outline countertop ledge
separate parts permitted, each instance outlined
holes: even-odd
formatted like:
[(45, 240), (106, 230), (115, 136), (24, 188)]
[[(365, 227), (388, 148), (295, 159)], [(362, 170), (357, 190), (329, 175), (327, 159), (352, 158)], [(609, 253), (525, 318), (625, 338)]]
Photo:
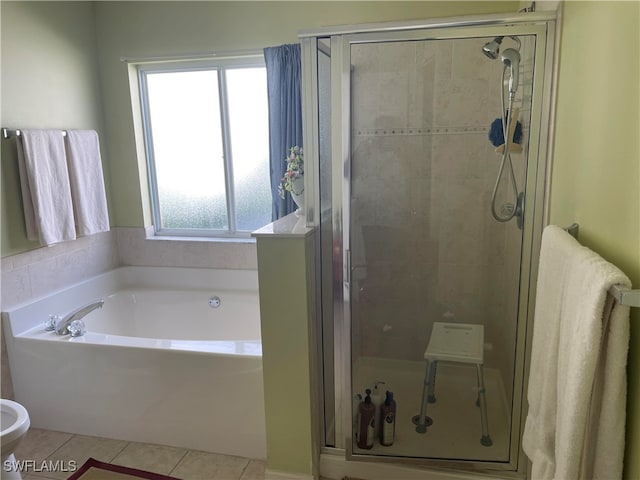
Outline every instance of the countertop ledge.
[(306, 217), (303, 215), (297, 215), (296, 213), (292, 213), (252, 232), (251, 236), (257, 238), (303, 238), (313, 233), (315, 227), (307, 227), (306, 222)]

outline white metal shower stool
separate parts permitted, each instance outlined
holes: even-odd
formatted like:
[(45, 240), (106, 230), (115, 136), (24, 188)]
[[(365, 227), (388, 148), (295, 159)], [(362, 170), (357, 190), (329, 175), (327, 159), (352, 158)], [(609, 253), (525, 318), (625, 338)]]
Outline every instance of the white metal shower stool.
[(435, 393), (435, 383), (437, 363), (441, 361), (471, 364), (476, 364), (478, 392), (476, 404), (480, 409), (482, 431), (481, 444), (485, 446), (492, 446), (492, 441), (489, 434), (483, 370), (484, 338), (484, 326), (476, 324), (463, 324), (434, 322), (429, 343), (424, 353), (424, 358), (426, 362), (426, 368), (420, 414), (413, 417), (413, 421), (416, 425), (416, 432), (425, 434), (428, 426), (432, 425), (433, 421), (427, 414), (427, 404), (436, 402)]

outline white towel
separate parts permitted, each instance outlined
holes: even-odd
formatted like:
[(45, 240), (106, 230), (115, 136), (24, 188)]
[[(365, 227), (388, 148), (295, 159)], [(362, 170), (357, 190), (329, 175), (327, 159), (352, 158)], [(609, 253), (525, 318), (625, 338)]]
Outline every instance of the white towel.
[(21, 134), (17, 139), (18, 162), (20, 175), (27, 236), (30, 240), (39, 240), (42, 245), (48, 245), (76, 238), (68, 173), (62, 132), (58, 130), (28, 130), (21, 130)]
[(529, 409), (523, 436), (523, 449), (532, 462), (532, 480), (619, 479), (622, 475), (626, 408), (626, 364), (629, 339), (629, 307), (613, 304), (607, 292), (612, 285), (617, 284), (630, 288), (630, 281), (619, 269), (579, 243), (564, 230), (556, 226), (547, 226), (543, 234), (538, 277), (528, 393)]
[(68, 130), (66, 138), (67, 159), (69, 171), (71, 191), (78, 232), (78, 236), (85, 236), (109, 230), (109, 222), (98, 135), (95, 130)]

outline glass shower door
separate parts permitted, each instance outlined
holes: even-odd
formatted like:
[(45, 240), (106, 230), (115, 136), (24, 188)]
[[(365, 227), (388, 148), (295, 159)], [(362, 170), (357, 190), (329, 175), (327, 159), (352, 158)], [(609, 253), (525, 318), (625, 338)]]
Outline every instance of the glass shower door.
[[(509, 213), (519, 205), (514, 190), (526, 195), (535, 37), (520, 35), (515, 41), (505, 37), (501, 47), (517, 49), (522, 61), (518, 66), (519, 82), (512, 107), (518, 114), (521, 150), (510, 155), (513, 173), (499, 167), (504, 159), (486, 135), (504, 110), (501, 95), (508, 99), (509, 70), (503, 79), (503, 62), (483, 56), (483, 47), (495, 37), (353, 42), (347, 47), (350, 66), (350, 165), (344, 230), (350, 277), (347, 306), (351, 330), (352, 432), (350, 450), (356, 456), (388, 456), (449, 461), (510, 462), (512, 451), (512, 429), (520, 422), (512, 408), (522, 372), (516, 371), (519, 324), (519, 297), (523, 232), (514, 220), (497, 222), (490, 211), (493, 196), (498, 212)], [(380, 413), (387, 391), (393, 394), (395, 417), (385, 419)]]

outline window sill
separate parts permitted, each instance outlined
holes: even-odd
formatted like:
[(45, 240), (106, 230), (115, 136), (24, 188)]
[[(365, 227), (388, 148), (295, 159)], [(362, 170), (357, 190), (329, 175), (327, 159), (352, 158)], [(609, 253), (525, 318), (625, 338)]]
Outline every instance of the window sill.
[(165, 241), (191, 243), (224, 243), (247, 244), (255, 244), (255, 238), (247, 237), (197, 237), (179, 236), (157, 235), (153, 234), (153, 229), (151, 233), (146, 235), (146, 240), (153, 241)]
[(295, 213), (291, 213), (253, 232), (251, 236), (258, 238), (303, 238), (312, 234), (314, 231), (314, 227), (307, 227), (305, 216), (299, 216)]

